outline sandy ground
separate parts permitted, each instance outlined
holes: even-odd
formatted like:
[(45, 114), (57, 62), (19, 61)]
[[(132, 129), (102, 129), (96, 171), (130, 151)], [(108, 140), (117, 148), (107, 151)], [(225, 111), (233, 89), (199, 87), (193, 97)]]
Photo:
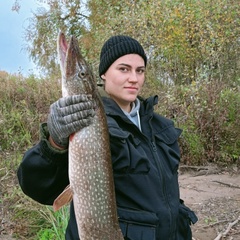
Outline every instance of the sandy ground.
[[(195, 211), (199, 219), (199, 220), (196, 224), (192, 226), (193, 236), (194, 240), (205, 240), (224, 239), (228, 240), (232, 239), (236, 240), (240, 240), (240, 176), (237, 172), (233, 173), (226, 172), (218, 173), (206, 173), (203, 175), (198, 172), (194, 171), (192, 172), (180, 174), (179, 178), (181, 197), (185, 202), (185, 204)], [(227, 231), (226, 236), (219, 237), (224, 231)], [(236, 223), (231, 227), (228, 225), (232, 223)]]

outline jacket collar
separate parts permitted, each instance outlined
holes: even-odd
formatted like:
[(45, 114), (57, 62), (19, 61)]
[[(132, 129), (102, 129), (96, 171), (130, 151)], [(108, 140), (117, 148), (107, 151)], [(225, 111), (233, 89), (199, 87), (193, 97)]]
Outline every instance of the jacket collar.
[[(153, 115), (154, 107), (158, 102), (158, 96), (156, 95), (154, 96), (152, 96), (146, 99), (144, 99), (140, 98), (140, 109), (139, 113), (141, 117), (142, 116), (146, 115), (151, 116)], [(106, 115), (124, 116), (125, 118), (125, 115), (121, 109), (118, 105), (114, 100), (107, 96), (102, 96), (102, 98)]]

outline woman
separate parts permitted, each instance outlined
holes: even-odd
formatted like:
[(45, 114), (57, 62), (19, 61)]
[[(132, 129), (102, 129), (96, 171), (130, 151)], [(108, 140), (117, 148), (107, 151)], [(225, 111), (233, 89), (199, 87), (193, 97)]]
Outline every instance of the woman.
[[(143, 49), (139, 42), (131, 37), (118, 35), (108, 39), (103, 46), (100, 57), (99, 75), (103, 80), (107, 97), (103, 97), (103, 101), (108, 123), (115, 187), (119, 221), (120, 226), (125, 239), (136, 240), (164, 240), (191, 239), (191, 230), (189, 224), (197, 221), (195, 214), (183, 204), (179, 198), (178, 171), (180, 155), (178, 140), (182, 130), (175, 128), (172, 121), (154, 113), (154, 106), (158, 101), (157, 95), (144, 100), (137, 97), (144, 83), (147, 58)], [(40, 129), (41, 139), (37, 145), (27, 151), (18, 170), (18, 179), (24, 193), (42, 204), (53, 204), (54, 199), (58, 196), (69, 183), (68, 174), (68, 136), (90, 124), (94, 113), (92, 102), (84, 95), (62, 98), (51, 105), (47, 123), (42, 124)], [(70, 217), (65, 239), (72, 240), (79, 239), (73, 207), (71, 202)]]

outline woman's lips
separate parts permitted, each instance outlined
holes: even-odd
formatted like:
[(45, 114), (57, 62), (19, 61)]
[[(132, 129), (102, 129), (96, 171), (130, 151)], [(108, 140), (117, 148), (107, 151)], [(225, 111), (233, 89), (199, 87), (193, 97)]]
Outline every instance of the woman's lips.
[(125, 89), (132, 90), (138, 91), (137, 90), (139, 89), (136, 87), (125, 87)]

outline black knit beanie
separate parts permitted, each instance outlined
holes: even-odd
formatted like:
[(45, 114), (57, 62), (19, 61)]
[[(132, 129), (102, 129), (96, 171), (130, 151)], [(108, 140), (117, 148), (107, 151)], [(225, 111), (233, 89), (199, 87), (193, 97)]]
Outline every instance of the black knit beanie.
[(144, 59), (145, 67), (147, 63), (147, 58), (145, 54), (144, 50), (140, 43), (136, 40), (128, 36), (121, 35), (117, 35), (110, 38), (105, 42), (102, 48), (100, 56), (99, 72), (99, 76), (100, 76), (106, 72), (113, 62), (122, 56), (129, 54), (137, 54), (141, 56)]

